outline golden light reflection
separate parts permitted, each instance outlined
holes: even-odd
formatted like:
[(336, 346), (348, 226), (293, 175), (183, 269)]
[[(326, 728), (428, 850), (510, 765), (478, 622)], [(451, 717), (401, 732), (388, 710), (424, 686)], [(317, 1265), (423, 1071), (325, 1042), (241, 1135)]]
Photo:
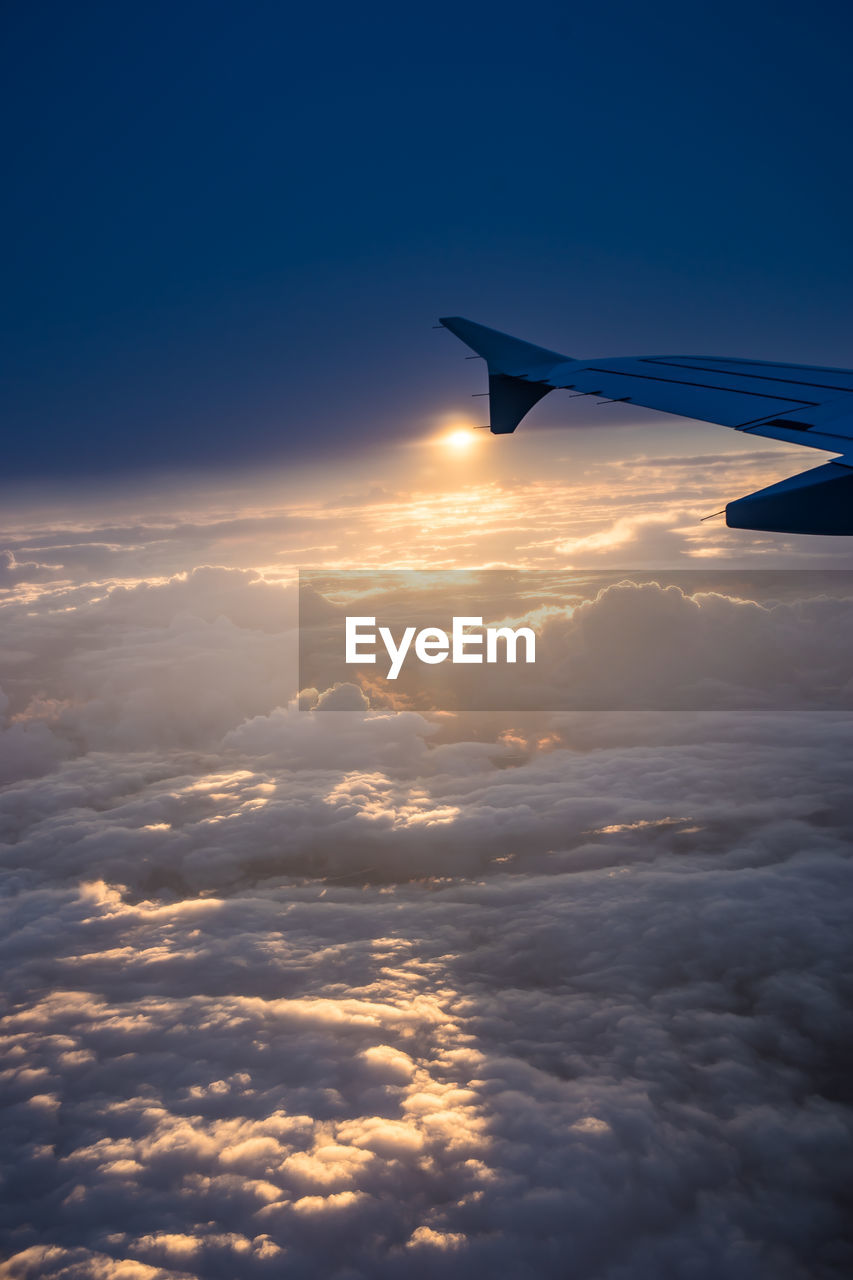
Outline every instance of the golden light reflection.
[(457, 806), (434, 804), (426, 790), (416, 787), (398, 787), (382, 773), (351, 771), (324, 797), (324, 802), (336, 808), (348, 810), (364, 820), (384, 823), (394, 828), (421, 826), (427, 827), (453, 823), (461, 811)]

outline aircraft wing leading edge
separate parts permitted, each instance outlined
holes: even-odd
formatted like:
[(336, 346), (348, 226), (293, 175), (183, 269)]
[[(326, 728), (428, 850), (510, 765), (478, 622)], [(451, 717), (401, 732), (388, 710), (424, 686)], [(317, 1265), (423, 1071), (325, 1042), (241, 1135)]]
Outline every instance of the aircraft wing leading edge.
[(512, 433), (529, 410), (550, 391), (563, 388), (575, 394), (629, 403), (676, 415), (721, 424), (747, 435), (759, 435), (843, 455), (829, 462), (728, 504), (725, 510), (729, 527), (781, 532), (853, 535), (853, 370), (724, 358), (676, 355), (578, 360), (515, 338), (460, 317), (445, 317), (439, 321), (486, 361), (489, 375), (490, 427), (493, 434)]

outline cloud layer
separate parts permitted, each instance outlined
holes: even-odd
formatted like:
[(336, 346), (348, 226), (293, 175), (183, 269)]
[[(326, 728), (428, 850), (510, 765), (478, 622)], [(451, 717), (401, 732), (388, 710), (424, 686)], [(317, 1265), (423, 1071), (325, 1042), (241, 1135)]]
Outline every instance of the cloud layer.
[[(484, 1275), (524, 1280), (680, 1278), (750, 1280), (836, 1280), (853, 1265), (845, 1192), (850, 1176), (849, 998), (853, 724), (845, 713), (586, 713), (437, 716), (367, 707), (352, 689), (332, 695), (357, 709), (328, 715), (295, 707), (295, 588), (288, 566), (258, 556), (257, 525), (239, 532), (210, 516), (206, 533), (190, 520), (156, 552), (147, 525), (99, 530), (123, 576), (93, 574), (95, 530), (63, 533), (86, 563), (60, 558), (54, 530), (37, 555), (20, 535), (4, 619), (0, 805), (5, 1135), (0, 1223), (7, 1280), (226, 1280), (281, 1275), (357, 1280)], [(737, 633), (813, 649), (819, 619), (789, 631), (714, 601), (710, 639)], [(580, 615), (594, 657), (624, 625), (625, 598), (616, 596)], [(694, 606), (659, 592), (627, 603), (648, 609), (648, 626), (695, 625)], [(42, 555), (64, 565), (64, 580), (34, 577)], [(845, 624), (823, 624), (823, 662)], [(230, 552), (210, 556), (214, 533)], [(755, 687), (768, 676), (756, 656)]]
[[(204, 780), (221, 819), (195, 865), (200, 881), (222, 875), (221, 831), (233, 830), (230, 893), (167, 886), (170, 868), (193, 874), (185, 831), (146, 822), (122, 870), (139, 879), (157, 865), (165, 882), (154, 897), (79, 875), (117, 871), (118, 841), (93, 814), (77, 856), (53, 856), (49, 823), (20, 854), (17, 875), (32, 882), (13, 898), (3, 930), (9, 1011), (3, 1025), (9, 1067), (4, 1079), (11, 1123), (6, 1212), (15, 1275), (64, 1275), (46, 1245), (85, 1274), (123, 1275), (109, 1259), (132, 1259), (173, 1275), (351, 1275), (446, 1274), (564, 1275), (567, 1264), (583, 1275), (841, 1275), (850, 1253), (838, 1193), (845, 1183), (851, 1136), (845, 1047), (852, 1031), (842, 976), (849, 968), (850, 829), (837, 750), (849, 748), (850, 729), (839, 721), (781, 749), (765, 727), (731, 723), (732, 743), (695, 725), (669, 748), (557, 749), (511, 771), (475, 768), (413, 781), (398, 769), (312, 771), (312, 791), (335, 819), (317, 847), (336, 851), (327, 868), (294, 875), (298, 793), (262, 828), (251, 805), (260, 785), (251, 777)], [(252, 867), (276, 830), (282, 839), (278, 866)]]

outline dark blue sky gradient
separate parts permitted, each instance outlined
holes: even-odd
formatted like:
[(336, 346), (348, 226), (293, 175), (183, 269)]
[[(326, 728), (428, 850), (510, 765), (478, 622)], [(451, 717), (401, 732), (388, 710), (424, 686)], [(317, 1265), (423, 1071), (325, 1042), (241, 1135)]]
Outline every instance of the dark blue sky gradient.
[(8, 138), (4, 158), (4, 468), (6, 477), (239, 465), (323, 454), (415, 431), (431, 414), (465, 403), (474, 375), (453, 338), (429, 329), (439, 314), (463, 314), (572, 354), (698, 351), (853, 365), (853, 275), (849, 64), (853, 11), (843, 3), (551, 4), (312, 5), (194, 3), (144, 5), (13, 3), (4, 6), (2, 76)]

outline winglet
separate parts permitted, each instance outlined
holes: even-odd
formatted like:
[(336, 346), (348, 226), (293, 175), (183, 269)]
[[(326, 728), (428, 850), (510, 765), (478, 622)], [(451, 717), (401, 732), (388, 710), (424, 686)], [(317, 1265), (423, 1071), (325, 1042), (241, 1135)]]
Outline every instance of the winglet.
[(548, 373), (557, 365), (569, 362), (570, 357), (535, 345), (460, 317), (442, 317), (440, 323), (486, 360), (489, 372), (490, 428), (493, 434), (511, 433), (530, 409), (553, 388), (546, 381)]
[(531, 370), (540, 369), (544, 372), (558, 364), (570, 361), (570, 357), (535, 345), (461, 317), (442, 317), (439, 322), (479, 355), (486, 359), (490, 372), (513, 376), (521, 374), (529, 375)]

